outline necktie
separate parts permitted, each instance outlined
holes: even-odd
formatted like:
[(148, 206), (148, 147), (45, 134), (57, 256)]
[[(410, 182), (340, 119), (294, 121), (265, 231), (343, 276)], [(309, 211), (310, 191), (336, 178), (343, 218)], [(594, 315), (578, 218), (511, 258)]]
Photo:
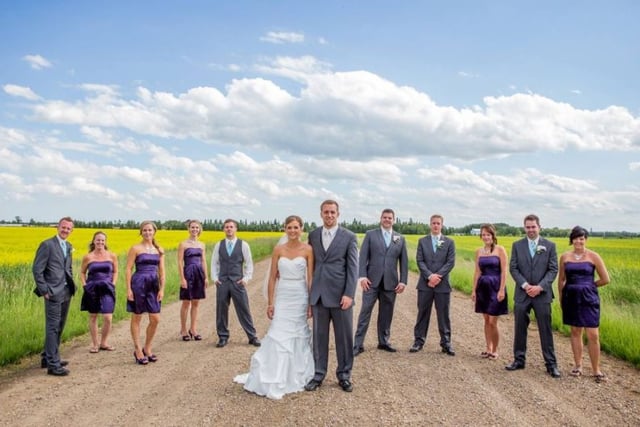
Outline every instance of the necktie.
[(67, 246), (66, 241), (62, 240), (60, 240), (60, 245), (63, 252), (64, 259), (65, 258), (67, 257)]
[(331, 235), (330, 231), (326, 230), (323, 231), (322, 242), (323, 246), (326, 252), (331, 242)]
[(233, 242), (231, 241), (227, 241), (227, 251), (228, 255), (232, 255), (231, 254), (233, 250)]
[(532, 258), (534, 257), (536, 248), (536, 244), (535, 241), (530, 241), (529, 244), (530, 254)]
[(432, 241), (433, 251), (436, 252), (437, 248), (437, 243), (439, 239), (437, 237), (433, 236), (432, 237)]
[(391, 233), (388, 231), (384, 231), (384, 239), (386, 247), (389, 247), (391, 240)]

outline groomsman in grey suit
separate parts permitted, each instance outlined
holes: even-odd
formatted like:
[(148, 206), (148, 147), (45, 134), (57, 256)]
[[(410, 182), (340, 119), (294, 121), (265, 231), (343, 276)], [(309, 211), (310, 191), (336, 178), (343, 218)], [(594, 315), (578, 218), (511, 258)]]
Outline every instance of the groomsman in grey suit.
[(364, 341), (369, 324), (373, 307), (379, 301), (377, 326), (378, 342), (378, 349), (393, 352), (397, 351), (390, 343), (390, 332), (396, 296), (404, 291), (408, 277), (408, 258), (406, 244), (404, 237), (393, 230), (395, 215), (393, 209), (383, 209), (380, 220), (380, 228), (367, 231), (359, 254), (359, 283), (363, 290), (361, 307), (354, 342), (354, 355), (356, 356), (364, 351)]
[(42, 242), (38, 247), (32, 267), (32, 271), (36, 286), (34, 293), (38, 296), (44, 298), (45, 308), (45, 343), (41, 361), (41, 368), (47, 368), (47, 375), (64, 376), (69, 375), (69, 370), (64, 367), (69, 363), (60, 359), (59, 350), (61, 338), (67, 317), (71, 298), (75, 293), (76, 289), (72, 273), (72, 245), (66, 240), (73, 229), (73, 220), (69, 217), (60, 218), (57, 228), (57, 235)]
[(547, 371), (554, 378), (558, 378), (562, 375), (558, 369), (554, 348), (551, 313), (551, 304), (554, 296), (552, 286), (558, 272), (558, 264), (556, 248), (554, 243), (539, 236), (540, 229), (540, 221), (538, 216), (531, 214), (524, 218), (524, 227), (527, 237), (513, 243), (510, 262), (510, 272), (515, 282), (514, 309), (515, 328), (514, 333), (514, 361), (505, 367), (509, 371), (524, 369), (525, 365), (527, 340), (527, 331), (530, 320), (529, 313), (533, 309), (538, 327), (542, 351)]
[(313, 347), (315, 367), (314, 377), (304, 386), (307, 391), (314, 391), (322, 384), (327, 372), (330, 324), (333, 323), (334, 335), (337, 357), (336, 375), (340, 386), (345, 392), (352, 392), (351, 373), (354, 358), (353, 349), (353, 302), (358, 276), (358, 252), (356, 235), (350, 231), (338, 226), (339, 208), (337, 201), (327, 200), (321, 204), (321, 215), (324, 225), (309, 233), (309, 243), (312, 247), (315, 261), (309, 300), (312, 307), (313, 323)]
[(256, 333), (249, 307), (248, 293), (246, 289), (247, 283), (251, 280), (253, 272), (253, 263), (250, 248), (247, 242), (241, 240), (236, 237), (237, 227), (237, 221), (230, 219), (226, 219), (223, 224), (223, 228), (226, 238), (215, 245), (212, 253), (211, 269), (212, 279), (216, 286), (216, 328), (219, 339), (216, 346), (220, 348), (227, 345), (230, 335), (228, 327), (229, 304), (233, 302), (238, 319), (249, 340), (249, 344), (257, 347), (261, 345)]
[(455, 244), (453, 240), (441, 234), (443, 223), (443, 217), (437, 214), (431, 216), (430, 221), (431, 234), (420, 239), (418, 244), (416, 260), (420, 272), (420, 276), (417, 287), (418, 293), (418, 312), (416, 324), (414, 328), (414, 342), (409, 351), (414, 353), (423, 349), (428, 330), (432, 307), (435, 302), (441, 350), (448, 355), (455, 356), (455, 352), (451, 343), (450, 305), (451, 288), (449, 280), (449, 274), (455, 265)]

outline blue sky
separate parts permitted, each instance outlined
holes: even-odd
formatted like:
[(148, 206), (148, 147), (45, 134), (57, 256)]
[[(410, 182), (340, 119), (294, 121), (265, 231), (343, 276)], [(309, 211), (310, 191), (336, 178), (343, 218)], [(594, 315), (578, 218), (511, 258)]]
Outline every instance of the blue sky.
[(319, 203), (329, 197), (341, 203), (341, 219), (376, 222), (383, 208), (392, 207), (400, 218), (426, 221), (431, 213), (442, 213), (449, 227), (481, 222), (506, 222), (517, 226), (528, 212), (540, 215), (543, 227), (571, 227), (577, 224), (596, 230), (640, 231), (640, 78), (640, 3), (635, 1), (451, 1), (358, 2), (246, 1), (124, 2), (24, 1), (0, 6), (0, 182), (0, 219), (53, 220), (67, 214), (80, 219), (180, 219), (195, 218), (282, 219), (291, 213), (319, 223)]

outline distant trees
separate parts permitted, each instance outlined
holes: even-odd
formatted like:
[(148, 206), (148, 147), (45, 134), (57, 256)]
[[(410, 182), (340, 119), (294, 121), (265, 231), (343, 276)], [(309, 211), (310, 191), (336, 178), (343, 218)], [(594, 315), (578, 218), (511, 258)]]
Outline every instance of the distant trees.
[[(140, 221), (129, 220), (125, 221), (119, 220), (95, 220), (89, 221), (74, 219), (74, 224), (76, 228), (108, 229), (139, 229)], [(283, 231), (283, 225), (280, 219), (252, 221), (237, 219), (240, 231), (271, 232)], [(429, 224), (415, 221), (411, 218), (404, 220), (397, 218), (393, 229), (406, 235), (424, 235), (430, 232)], [(366, 224), (354, 217), (350, 222), (346, 221), (341, 222), (340, 225), (356, 233), (362, 233), (380, 226), (378, 222)], [(522, 226), (514, 226), (503, 223), (494, 223), (499, 236), (520, 236), (524, 234)], [(483, 223), (474, 223), (459, 227), (443, 227), (443, 233), (449, 235), (470, 235), (472, 229), (479, 229)], [(153, 220), (160, 229), (173, 230), (187, 230), (187, 220), (173, 220)], [(618, 238), (635, 238), (640, 237), (640, 233), (628, 232), (594, 231), (590, 230), (590, 235), (595, 237)], [(0, 220), (0, 225), (5, 224), (16, 226), (54, 226), (56, 221), (50, 222), (35, 221), (32, 217), (28, 223), (24, 223), (20, 216), (15, 216), (13, 221)], [(546, 237), (553, 237), (557, 238), (568, 237), (571, 229), (554, 228), (543, 228), (540, 234)], [(202, 219), (203, 230), (222, 230), (224, 219)], [(319, 226), (314, 222), (307, 222), (304, 226), (305, 233)]]

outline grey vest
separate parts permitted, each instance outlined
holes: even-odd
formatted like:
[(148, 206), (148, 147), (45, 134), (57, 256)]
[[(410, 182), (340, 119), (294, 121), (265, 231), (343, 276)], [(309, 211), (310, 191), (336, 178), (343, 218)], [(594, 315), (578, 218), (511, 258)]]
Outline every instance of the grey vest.
[(231, 281), (236, 282), (243, 278), (243, 267), (244, 259), (242, 251), (242, 240), (237, 239), (232, 252), (230, 256), (227, 252), (226, 243), (226, 238), (220, 242), (219, 249), (219, 262), (220, 270), (218, 279), (222, 282)]

